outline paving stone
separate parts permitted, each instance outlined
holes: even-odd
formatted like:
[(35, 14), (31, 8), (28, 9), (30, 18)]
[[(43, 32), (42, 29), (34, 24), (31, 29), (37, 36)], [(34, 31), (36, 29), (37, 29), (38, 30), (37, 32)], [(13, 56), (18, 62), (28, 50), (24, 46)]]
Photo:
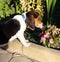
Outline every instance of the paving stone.
[(26, 56), (22, 55), (18, 55), (16, 56), (14, 55), (9, 62), (38, 62), (38, 61), (31, 59)]
[(31, 59), (26, 56), (18, 54), (12, 53), (14, 54), (11, 54), (4, 50), (0, 49), (0, 62), (38, 62), (38, 61)]
[(25, 57), (19, 56), (20, 57), (15, 57), (10, 61), (13, 62), (31, 62), (31, 60)]
[(0, 55), (0, 62), (8, 62), (12, 56), (13, 55), (6, 53), (8, 54), (3, 54), (5, 53), (1, 54)]
[(7, 51), (0, 49), (0, 54), (4, 54), (8, 52)]
[(12, 56), (12, 54), (6, 53), (2, 53), (4, 54), (0, 54), (0, 62), (32, 62), (30, 59), (24, 56)]

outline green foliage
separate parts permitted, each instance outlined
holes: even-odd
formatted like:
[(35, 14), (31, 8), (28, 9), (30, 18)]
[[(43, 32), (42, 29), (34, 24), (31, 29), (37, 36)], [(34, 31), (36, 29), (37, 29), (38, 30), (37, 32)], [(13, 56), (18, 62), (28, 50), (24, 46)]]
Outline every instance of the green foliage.
[(33, 31), (27, 28), (24, 35), (25, 35), (25, 38), (34, 43), (40, 44), (40, 39), (39, 34), (43, 31), (38, 28), (34, 28), (36, 29)]
[(7, 0), (0, 0), (0, 17), (4, 17), (9, 16), (9, 15), (14, 13), (15, 12), (13, 7), (9, 7), (6, 1)]
[(20, 14), (23, 12), (21, 8), (20, 0), (0, 0), (0, 19), (3, 18), (7, 17), (13, 14), (19, 13)]
[(48, 22), (51, 22), (51, 20), (53, 12), (56, 2), (56, 0), (46, 0), (47, 12), (47, 16)]
[(21, 7), (23, 6), (20, 4), (20, 0), (16, 0), (14, 1), (13, 1), (12, 5), (13, 5), (15, 9), (15, 13), (17, 13), (21, 14), (23, 12)]

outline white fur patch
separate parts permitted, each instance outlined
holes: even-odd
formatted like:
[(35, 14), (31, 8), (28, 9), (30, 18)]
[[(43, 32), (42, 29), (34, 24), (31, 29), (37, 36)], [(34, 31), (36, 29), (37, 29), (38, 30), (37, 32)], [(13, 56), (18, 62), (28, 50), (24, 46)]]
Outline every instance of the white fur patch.
[(27, 47), (30, 46), (31, 42), (30, 44), (29, 41), (24, 38), (24, 32), (26, 29), (26, 22), (25, 24), (26, 17), (26, 13), (21, 14), (23, 15), (17, 15), (12, 18), (18, 20), (21, 26), (19, 31), (13, 36), (8, 40), (11, 41), (12, 41), (17, 38), (20, 40), (23, 45)]

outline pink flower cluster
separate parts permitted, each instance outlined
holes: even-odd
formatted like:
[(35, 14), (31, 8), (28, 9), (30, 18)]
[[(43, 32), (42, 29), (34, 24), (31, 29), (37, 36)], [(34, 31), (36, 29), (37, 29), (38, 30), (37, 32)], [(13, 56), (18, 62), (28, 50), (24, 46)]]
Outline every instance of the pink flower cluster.
[(49, 39), (50, 44), (53, 44), (54, 42), (53, 38)]
[(53, 44), (54, 43), (53, 38), (50, 38), (50, 33), (48, 32), (42, 36), (40, 42), (44, 42), (48, 39), (51, 44)]
[[(42, 43), (48, 46), (49, 44), (50, 46), (51, 48), (51, 45), (54, 45), (54, 43), (57, 43), (55, 42), (60, 41), (59, 37), (60, 39), (60, 28), (58, 28), (54, 25), (48, 25), (46, 28), (48, 29), (45, 29), (45, 31), (43, 35), (41, 36), (40, 43)], [(58, 40), (57, 41), (57, 39), (58, 39)]]

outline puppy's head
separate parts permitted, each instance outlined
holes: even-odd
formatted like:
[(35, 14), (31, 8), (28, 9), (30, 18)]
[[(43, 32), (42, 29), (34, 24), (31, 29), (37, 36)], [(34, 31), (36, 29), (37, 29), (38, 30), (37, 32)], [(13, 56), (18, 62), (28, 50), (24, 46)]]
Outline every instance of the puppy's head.
[(43, 24), (40, 19), (39, 13), (34, 11), (34, 10), (30, 11), (26, 13), (27, 18), (26, 19), (26, 23), (29, 28), (33, 30), (36, 28), (34, 27), (43, 28)]

